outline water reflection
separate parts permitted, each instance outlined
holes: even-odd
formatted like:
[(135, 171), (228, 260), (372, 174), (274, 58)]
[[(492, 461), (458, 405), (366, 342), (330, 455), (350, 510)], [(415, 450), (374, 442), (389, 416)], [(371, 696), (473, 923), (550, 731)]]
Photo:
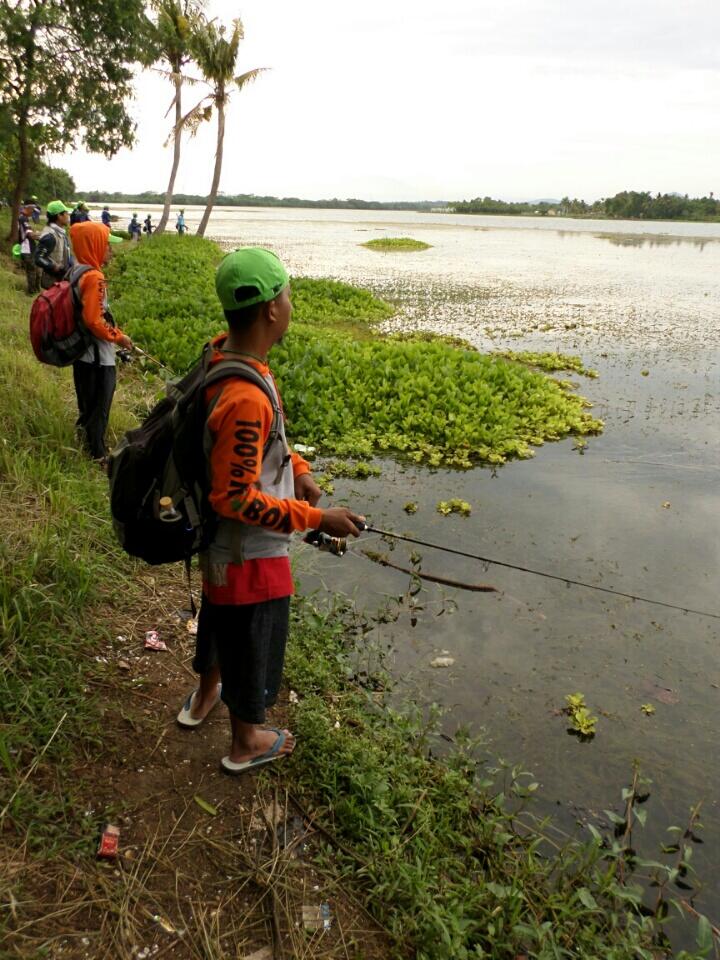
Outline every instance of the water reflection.
[(709, 244), (713, 244), (717, 241), (713, 238), (686, 237), (644, 234), (640, 235), (613, 233), (597, 233), (593, 235), (595, 239), (604, 240), (615, 246), (645, 248), (663, 248), (687, 245), (695, 247), (701, 251)]

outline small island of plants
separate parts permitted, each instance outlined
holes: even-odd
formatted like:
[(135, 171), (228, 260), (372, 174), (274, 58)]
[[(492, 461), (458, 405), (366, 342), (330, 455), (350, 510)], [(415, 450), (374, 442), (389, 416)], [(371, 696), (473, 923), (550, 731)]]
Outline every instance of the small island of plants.
[(383, 252), (402, 252), (423, 251), (429, 249), (432, 245), (408, 237), (388, 238), (377, 238), (368, 241), (361, 245), (372, 250)]

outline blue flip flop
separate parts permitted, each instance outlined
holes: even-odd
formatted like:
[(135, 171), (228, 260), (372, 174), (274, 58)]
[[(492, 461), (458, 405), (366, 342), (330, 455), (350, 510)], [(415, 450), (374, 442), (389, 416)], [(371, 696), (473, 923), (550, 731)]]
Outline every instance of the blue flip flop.
[(237, 763), (231, 760), (229, 756), (226, 756), (221, 759), (221, 767), (224, 772), (233, 775), (237, 775), (249, 770), (263, 765), (288, 755), (280, 752), (287, 738), (287, 734), (279, 729), (270, 727), (268, 730), (277, 733), (277, 739), (270, 749), (263, 754), (249, 760)]
[[(195, 689), (188, 697), (177, 716), (177, 723), (181, 726), (187, 728), (194, 728), (202, 724), (207, 717), (203, 718), (199, 718), (193, 717), (191, 712), (194, 699), (199, 690)], [(220, 702), (222, 685), (218, 683), (216, 700), (211, 708), (211, 710)]]

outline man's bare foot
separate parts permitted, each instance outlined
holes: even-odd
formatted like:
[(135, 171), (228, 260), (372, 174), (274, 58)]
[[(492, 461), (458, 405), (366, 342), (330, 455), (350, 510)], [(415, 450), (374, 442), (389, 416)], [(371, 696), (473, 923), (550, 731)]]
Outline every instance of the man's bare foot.
[[(230, 761), (234, 763), (244, 763), (262, 756), (272, 749), (278, 739), (278, 730), (262, 728), (258, 726), (241, 742), (234, 742), (229, 757)], [(285, 740), (277, 752), (278, 756), (292, 753), (296, 742), (293, 734), (285, 728), (282, 732), (285, 736)]]

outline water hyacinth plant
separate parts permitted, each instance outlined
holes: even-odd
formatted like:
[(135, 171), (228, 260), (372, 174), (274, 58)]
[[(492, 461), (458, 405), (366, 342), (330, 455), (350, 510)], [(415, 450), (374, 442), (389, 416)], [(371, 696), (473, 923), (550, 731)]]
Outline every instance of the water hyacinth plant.
[[(590, 403), (543, 374), (516, 363), (437, 340), (385, 338), (373, 326), (394, 312), (392, 307), (365, 290), (333, 281), (296, 278), (292, 283), (295, 314), (289, 336), (273, 350), (272, 367), (281, 387), (292, 440), (318, 447), (322, 453), (343, 457), (368, 457), (381, 452), (405, 457), (416, 462), (465, 468), (481, 462), (500, 464), (511, 458), (531, 457), (533, 446), (572, 435), (581, 436), (601, 432), (602, 422), (586, 413)], [(119, 255), (111, 268), (110, 291), (117, 322), (146, 350), (177, 372), (183, 372), (199, 355), (202, 343), (226, 327), (214, 289), (214, 269), (222, 254), (214, 243), (197, 238), (162, 237)]]
[(407, 237), (394, 238), (389, 237), (385, 238), (378, 238), (368, 241), (361, 245), (369, 249), (384, 252), (393, 252), (397, 251), (404, 252), (421, 251), (429, 249), (432, 245)]

